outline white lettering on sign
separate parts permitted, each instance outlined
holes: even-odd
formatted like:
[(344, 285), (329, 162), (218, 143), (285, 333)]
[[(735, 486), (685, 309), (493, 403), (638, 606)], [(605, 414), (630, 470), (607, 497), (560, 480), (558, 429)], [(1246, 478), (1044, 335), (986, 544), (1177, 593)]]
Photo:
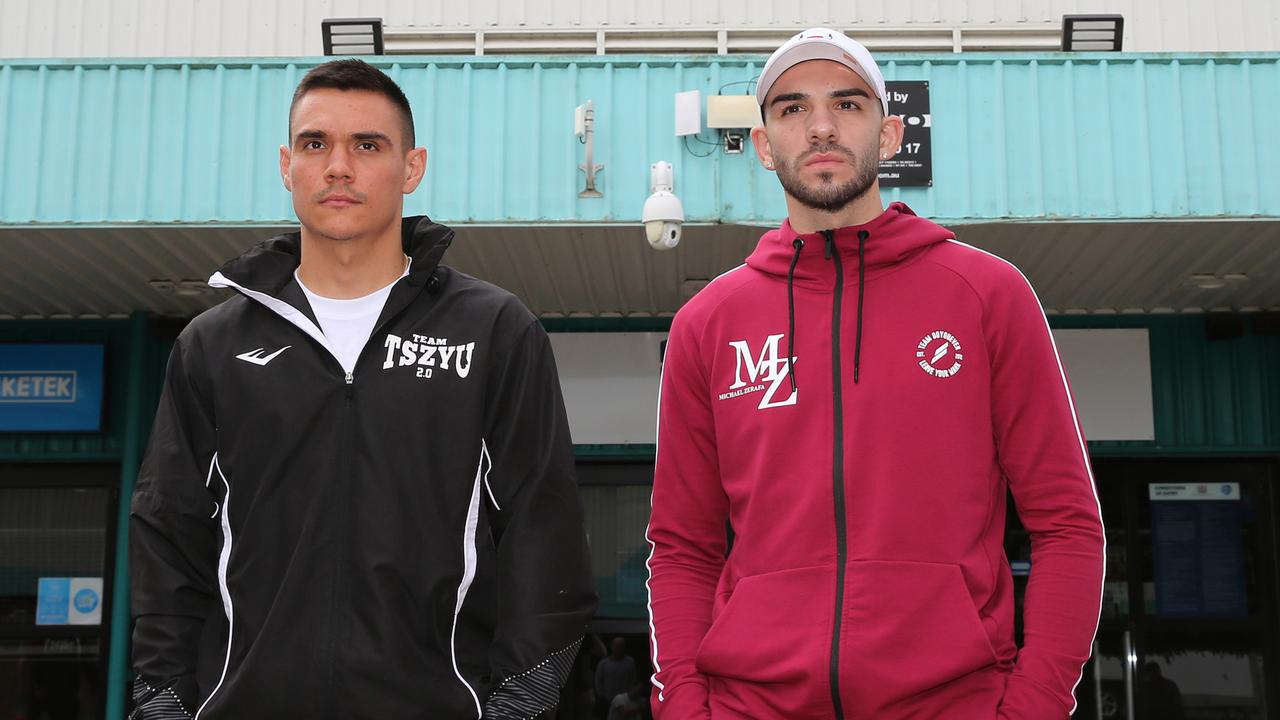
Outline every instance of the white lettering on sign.
[(55, 403), (74, 403), (76, 399), (76, 383), (77, 375), (75, 371), (0, 371), (0, 403), (21, 403), (32, 404)]
[(1149, 483), (1149, 499), (1153, 501), (1228, 501), (1241, 499), (1240, 486), (1238, 482), (1217, 482), (1208, 481), (1201, 483), (1174, 484), (1170, 483)]

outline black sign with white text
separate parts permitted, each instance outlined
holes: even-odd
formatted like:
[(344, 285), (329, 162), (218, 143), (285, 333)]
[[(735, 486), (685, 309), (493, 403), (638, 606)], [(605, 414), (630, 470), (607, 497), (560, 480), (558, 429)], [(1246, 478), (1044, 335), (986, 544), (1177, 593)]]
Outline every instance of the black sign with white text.
[(931, 118), (929, 106), (929, 81), (886, 81), (890, 115), (900, 116), (904, 126), (903, 141), (896, 154), (879, 163), (879, 181), (881, 187), (932, 186), (931, 134)]

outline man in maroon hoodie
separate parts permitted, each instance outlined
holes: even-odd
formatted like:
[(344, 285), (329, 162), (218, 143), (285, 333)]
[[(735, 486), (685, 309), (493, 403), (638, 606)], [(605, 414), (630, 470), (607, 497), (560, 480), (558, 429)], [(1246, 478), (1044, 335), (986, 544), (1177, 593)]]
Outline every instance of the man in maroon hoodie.
[[(650, 592), (656, 719), (693, 718), (1054, 719), (1068, 717), (1097, 624), (1104, 567), (1104, 535), (1084, 440), (1062, 367), (1042, 309), (1026, 278), (1008, 262), (957, 241), (952, 233), (896, 203), (883, 210), (877, 179), (877, 162), (894, 154), (902, 138), (902, 121), (889, 115), (882, 75), (866, 48), (835, 31), (817, 28), (799, 34), (772, 54), (756, 89), (765, 122), (751, 134), (761, 163), (780, 177), (789, 217), (780, 229), (766, 233), (744, 265), (717, 278), (675, 316), (666, 350), (651, 524)], [(1009, 491), (1032, 538), (1032, 571), (1026, 592), (1023, 648), (1014, 643), (1013, 580), (1002, 548)]]

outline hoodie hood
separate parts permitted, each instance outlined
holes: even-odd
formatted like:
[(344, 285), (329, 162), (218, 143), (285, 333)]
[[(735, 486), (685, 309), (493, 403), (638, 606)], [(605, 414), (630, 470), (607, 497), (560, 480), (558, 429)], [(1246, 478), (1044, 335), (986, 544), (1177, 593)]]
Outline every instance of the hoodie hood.
[[(955, 237), (951, 231), (916, 215), (905, 203), (894, 202), (880, 215), (866, 224), (835, 228), (835, 245), (846, 267), (857, 270), (859, 251), (859, 232), (866, 232), (863, 261), (867, 275), (874, 275), (875, 271), (904, 261), (923, 249)], [(825, 257), (825, 239), (822, 233), (797, 234), (787, 219), (779, 229), (767, 232), (761, 238), (756, 248), (746, 260), (748, 266), (771, 275), (786, 277), (794, 260), (794, 283), (806, 287), (830, 287), (835, 281), (831, 263)], [(795, 243), (797, 239), (804, 242), (797, 259)]]
[[(867, 223), (804, 235), (796, 233), (788, 220), (777, 230), (766, 233), (747, 260), (747, 265), (763, 272), (786, 279), (788, 310), (788, 357), (792, 357), (796, 331), (794, 288), (798, 286), (819, 289), (835, 288), (838, 300), (845, 282), (846, 267), (856, 273), (856, 331), (854, 343), (853, 383), (859, 384), (862, 349), (866, 280), (906, 260), (929, 246), (954, 238), (954, 234), (941, 226), (916, 216), (904, 203), (894, 202), (878, 217)], [(788, 374), (793, 390), (797, 389), (794, 367), (788, 362)], [(834, 321), (839, 324), (838, 301)], [(839, 262), (831, 262), (837, 253)]]
[[(300, 262), (301, 248), (300, 231), (275, 236), (256, 244), (241, 255), (227, 262), (209, 280), (210, 285), (216, 287), (237, 286), (275, 297), (293, 280), (293, 274)], [(402, 251), (413, 260), (406, 281), (414, 285), (425, 285), (435, 273), (442, 257), (454, 238), (452, 229), (436, 223), (426, 216), (411, 216), (402, 219)]]

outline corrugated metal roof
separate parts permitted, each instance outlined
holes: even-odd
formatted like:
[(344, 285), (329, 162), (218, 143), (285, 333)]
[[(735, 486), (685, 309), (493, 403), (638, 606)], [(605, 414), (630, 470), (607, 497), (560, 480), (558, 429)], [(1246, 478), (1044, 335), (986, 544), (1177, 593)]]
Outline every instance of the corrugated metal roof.
[[(1030, 277), (1048, 311), (1059, 314), (1146, 313), (1280, 308), (1280, 221), (1163, 222), (1107, 223), (997, 223), (959, 226), (958, 238), (1012, 260)], [(639, 226), (460, 227), (444, 262), (514, 292), (540, 317), (622, 317), (669, 316), (709, 280), (741, 263), (757, 241), (762, 228), (733, 225), (688, 227), (679, 248), (664, 253), (650, 250)], [(140, 228), (44, 228), (0, 228), (0, 318), (122, 316), (137, 310), (166, 315), (192, 316), (225, 297), (220, 293), (200, 294), (203, 282), (222, 263), (277, 229), (268, 227)], [(1221, 287), (1202, 288), (1191, 279), (1195, 273), (1221, 278)]]
[(418, 31), (512, 31), (591, 28), (680, 30), (722, 28), (792, 31), (816, 25), (853, 29), (963, 27), (976, 29), (985, 26), (1056, 30), (1064, 14), (1104, 11), (1126, 16), (1125, 49), (1144, 52), (1193, 52), (1270, 51), (1280, 47), (1280, 6), (1271, 0), (1241, 0), (1213, 3), (1190, 0), (1110, 0), (1103, 5), (1091, 0), (1059, 0), (1032, 4), (1021, 0), (860, 0), (844, 2), (796, 2), (792, 0), (700, 0), (696, 2), (661, 2), (560, 0), (450, 2), (443, 0), (239, 0), (0, 0), (0, 55), (12, 57), (281, 56), (321, 54), (320, 20), (330, 17), (382, 17), (388, 28)]
[[(947, 220), (1280, 217), (1280, 148), (1266, 119), (1280, 115), (1280, 53), (1263, 55), (1110, 57), (1052, 54), (883, 58), (887, 78), (929, 81), (933, 122), (933, 187), (889, 190), (887, 200), (904, 199), (923, 215)], [(753, 154), (694, 156), (672, 132), (675, 91), (740, 92), (759, 73), (762, 57), (640, 58), (457, 58), (378, 60), (405, 89), (416, 110), (416, 130), (431, 156), (426, 181), (406, 206), (450, 223), (635, 223), (649, 191), (648, 165), (657, 160), (671, 161), (688, 222), (777, 223), (786, 212), (776, 179), (761, 169)], [(288, 97), (312, 60), (96, 62), (10, 61), (0, 65), (0, 224), (205, 223), (286, 223), (293, 220), (291, 204), (277, 177), (277, 149), (286, 134)], [(572, 133), (573, 108), (588, 99), (595, 102), (600, 199), (581, 199), (583, 149)]]

